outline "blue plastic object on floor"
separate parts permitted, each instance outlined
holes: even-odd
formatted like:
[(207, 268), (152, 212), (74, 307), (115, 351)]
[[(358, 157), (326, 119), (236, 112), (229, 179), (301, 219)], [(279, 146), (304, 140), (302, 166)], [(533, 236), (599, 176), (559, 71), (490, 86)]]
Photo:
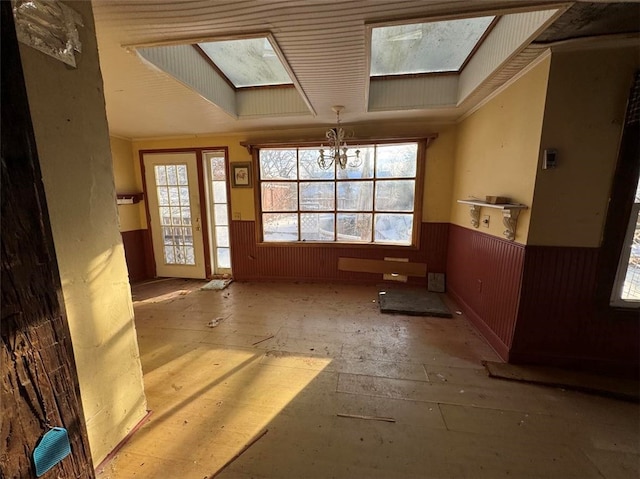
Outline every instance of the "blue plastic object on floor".
[(45, 473), (71, 453), (70, 445), (66, 428), (54, 427), (45, 434), (38, 445), (33, 452), (33, 458), (36, 470), (36, 476), (39, 477)]

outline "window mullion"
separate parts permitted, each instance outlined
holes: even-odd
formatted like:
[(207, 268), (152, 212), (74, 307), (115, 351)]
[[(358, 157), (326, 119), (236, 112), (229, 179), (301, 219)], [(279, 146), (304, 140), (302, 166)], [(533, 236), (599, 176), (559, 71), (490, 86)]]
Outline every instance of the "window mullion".
[(376, 144), (374, 147), (373, 178), (373, 195), (372, 200), (371, 223), (371, 227), (369, 241), (370, 243), (374, 243), (375, 236), (374, 232), (375, 228), (376, 210), (376, 198), (378, 178), (377, 177), (377, 163), (378, 147)]
[(333, 212), (334, 216), (334, 237), (333, 242), (338, 244), (338, 221), (337, 217), (338, 211), (338, 194), (337, 190), (338, 186), (338, 174), (337, 167), (334, 162), (334, 208)]
[[(265, 149), (266, 167), (271, 172), (265, 180), (260, 173), (259, 194), (262, 221), (262, 239), (265, 235), (264, 206), (262, 188), (264, 181), (282, 185), (282, 195), (286, 193), (288, 183), (291, 192), (296, 194), (294, 206), (292, 197), (288, 200), (275, 196), (269, 200), (269, 242), (292, 241), (301, 242), (306, 235), (314, 241), (328, 243), (341, 243), (378, 244), (376, 238), (383, 244), (409, 245), (413, 239), (406, 236), (411, 233), (407, 215), (413, 215), (414, 227), (416, 220), (417, 186), (419, 179), (416, 172), (412, 177), (407, 169), (413, 167), (411, 161), (419, 161), (420, 149), (413, 142), (394, 149), (393, 145), (370, 143), (367, 161), (361, 172), (341, 171), (339, 165), (333, 164), (333, 179), (329, 173), (318, 170), (308, 149), (299, 146), (280, 153), (279, 148)], [(407, 201), (411, 186), (401, 181), (397, 187), (386, 182), (405, 180), (413, 182), (414, 203), (411, 208)], [(333, 240), (326, 238), (327, 214), (333, 214)], [(358, 209), (344, 209), (338, 203), (342, 189), (348, 203), (342, 206)], [(325, 209), (329, 191), (333, 196), (333, 208)], [(288, 166), (293, 164), (297, 170), (295, 176)], [(290, 223), (297, 220), (295, 231), (290, 228)], [(288, 215), (280, 221), (277, 214)], [(376, 234), (376, 220), (381, 231)], [(363, 201), (367, 192), (372, 196)], [(344, 237), (339, 236), (340, 231), (348, 235)], [(281, 210), (282, 207), (291, 207), (291, 210)], [(339, 213), (342, 217), (342, 223), (338, 219)], [(307, 186), (302, 191), (302, 182)], [(372, 221), (361, 221), (368, 217)], [(368, 236), (362, 236), (367, 229)], [(293, 239), (294, 231), (297, 238)]]
[(296, 171), (297, 193), (297, 203), (296, 207), (297, 215), (297, 219), (298, 241), (302, 241), (302, 223), (300, 203), (301, 194), (300, 169), (300, 159), (299, 148), (296, 148)]

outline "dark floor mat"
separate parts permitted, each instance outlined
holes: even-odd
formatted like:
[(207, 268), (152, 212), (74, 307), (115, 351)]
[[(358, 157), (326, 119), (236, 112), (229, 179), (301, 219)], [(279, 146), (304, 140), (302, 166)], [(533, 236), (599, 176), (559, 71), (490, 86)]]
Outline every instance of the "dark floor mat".
[(635, 402), (639, 402), (639, 385), (638, 381), (582, 372), (548, 367), (517, 365), (487, 361), (482, 362), (491, 377), (508, 380), (524, 382), (568, 389)]
[(451, 318), (451, 313), (437, 293), (429, 292), (424, 289), (387, 288), (379, 290), (379, 299), (380, 311), (383, 313), (394, 313), (418, 316), (429, 316)]

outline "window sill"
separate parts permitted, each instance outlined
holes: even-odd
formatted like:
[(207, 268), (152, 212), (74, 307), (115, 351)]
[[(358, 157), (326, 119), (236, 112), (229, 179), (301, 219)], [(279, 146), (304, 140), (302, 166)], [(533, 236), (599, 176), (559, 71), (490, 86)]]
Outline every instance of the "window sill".
[(390, 249), (413, 250), (418, 251), (419, 247), (414, 244), (409, 245), (374, 243), (333, 243), (307, 241), (293, 242), (267, 242), (259, 241), (256, 243), (258, 248), (284, 247), (318, 248), (331, 248), (329, 249), (340, 248), (369, 249)]

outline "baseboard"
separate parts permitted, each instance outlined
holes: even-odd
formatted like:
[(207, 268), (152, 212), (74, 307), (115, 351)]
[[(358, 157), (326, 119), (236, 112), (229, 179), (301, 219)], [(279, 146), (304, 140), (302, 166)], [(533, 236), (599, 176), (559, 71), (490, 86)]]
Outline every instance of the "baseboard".
[(461, 308), (471, 322), (494, 350), (505, 362), (509, 362), (510, 358), (510, 353), (509, 348), (499, 337), (482, 319), (462, 298), (459, 294), (449, 288), (448, 287), (447, 293)]
[(106, 466), (116, 455), (119, 451), (131, 438), (149, 419), (152, 414), (150, 409), (143, 417), (115, 447), (101, 462), (95, 469), (96, 472), (101, 472)]

